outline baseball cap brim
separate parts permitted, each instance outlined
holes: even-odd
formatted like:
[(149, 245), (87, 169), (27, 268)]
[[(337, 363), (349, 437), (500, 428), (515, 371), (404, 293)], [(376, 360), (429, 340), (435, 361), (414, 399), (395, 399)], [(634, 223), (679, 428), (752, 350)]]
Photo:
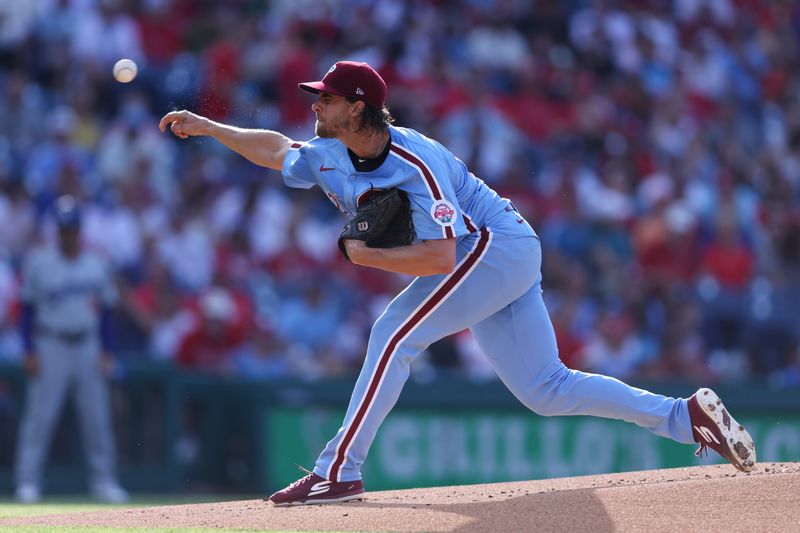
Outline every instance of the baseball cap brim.
[(342, 92), (337, 90), (321, 81), (317, 81), (313, 82), (299, 83), (298, 87), (302, 90), (309, 93), (316, 94), (323, 92), (341, 96), (347, 96)]

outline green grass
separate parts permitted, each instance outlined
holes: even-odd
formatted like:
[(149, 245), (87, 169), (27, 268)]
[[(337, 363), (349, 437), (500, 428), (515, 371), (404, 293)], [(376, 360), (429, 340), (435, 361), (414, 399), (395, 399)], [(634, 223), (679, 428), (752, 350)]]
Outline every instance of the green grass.
[(218, 502), (246, 499), (255, 499), (256, 496), (227, 495), (189, 496), (139, 496), (132, 499), (128, 504), (109, 504), (95, 502), (83, 497), (44, 498), (42, 502), (37, 504), (20, 504), (12, 500), (7, 500), (0, 499), (0, 519), (31, 516), (41, 516), (53, 514), (107, 510), (147, 506), (176, 505), (184, 504)]
[(244, 499), (256, 499), (255, 495), (218, 495), (214, 496), (188, 496), (182, 497), (168, 496), (164, 497), (152, 496), (137, 497), (129, 503), (120, 505), (91, 502), (85, 498), (74, 497), (54, 498), (45, 498), (43, 502), (38, 504), (20, 504), (10, 500), (0, 500), (0, 532), (11, 531), (25, 533), (86, 533), (90, 532), (111, 533), (143, 533), (144, 531), (156, 533), (216, 533), (233, 532), (238, 533), (263, 532), (268, 530), (227, 529), (209, 528), (161, 528), (107, 527), (99, 528), (95, 526), (46, 526), (40, 525), (18, 526), (3, 526), (2, 520), (7, 519), (42, 516), (56, 514), (109, 510), (147, 506), (170, 505), (230, 501)]
[(13, 503), (0, 503), (0, 520), (21, 517), (26, 517), (41, 516), (55, 514), (81, 512), (86, 512), (100, 510), (106, 510), (118, 508), (132, 507), (136, 506), (135, 504), (129, 505), (117, 505), (82, 503), (52, 503), (46, 502), (33, 505), (25, 505)]
[(41, 533), (58, 533), (62, 532), (75, 533), (86, 533), (90, 532), (107, 533), (197, 533), (305, 533), (314, 533), (312, 532), (263, 530), (241, 529), (203, 528), (160, 528), (144, 527), (140, 528), (130, 527), (108, 527), (86, 526), (47, 526), (43, 525), (9, 526), (4, 526), (0, 522), (0, 531), (4, 532)]

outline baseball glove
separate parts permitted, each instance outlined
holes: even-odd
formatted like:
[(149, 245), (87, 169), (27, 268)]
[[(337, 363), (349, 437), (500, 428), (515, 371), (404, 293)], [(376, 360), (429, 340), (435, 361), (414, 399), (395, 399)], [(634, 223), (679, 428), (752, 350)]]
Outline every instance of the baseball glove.
[(410, 203), (406, 193), (399, 189), (393, 188), (386, 190), (376, 191), (359, 205), (356, 214), (345, 226), (339, 238), (338, 243), (340, 250), (345, 258), (349, 260), (344, 243), (348, 239), (363, 240), (367, 246), (373, 248), (389, 248), (408, 245), (412, 243), (415, 235), (412, 221)]

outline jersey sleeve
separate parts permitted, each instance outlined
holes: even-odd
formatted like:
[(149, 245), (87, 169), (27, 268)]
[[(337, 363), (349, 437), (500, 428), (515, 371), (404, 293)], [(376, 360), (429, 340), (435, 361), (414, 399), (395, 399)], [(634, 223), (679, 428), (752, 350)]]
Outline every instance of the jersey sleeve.
[(468, 233), (453, 185), (453, 171), (443, 155), (435, 152), (429, 155), (397, 147), (396, 152), (402, 158), (415, 170), (406, 190), (412, 205), (412, 215), (416, 237), (422, 240), (430, 240), (459, 237)]
[(309, 161), (309, 147), (305, 144), (294, 142), (285, 156), (282, 171), (283, 181), (288, 187), (295, 188), (309, 189), (318, 183), (312, 171), (312, 167)]

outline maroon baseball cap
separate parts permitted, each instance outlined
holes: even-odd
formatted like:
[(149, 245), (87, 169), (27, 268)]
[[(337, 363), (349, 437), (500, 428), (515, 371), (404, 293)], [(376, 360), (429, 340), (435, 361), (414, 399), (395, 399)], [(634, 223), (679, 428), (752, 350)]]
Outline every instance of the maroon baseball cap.
[(363, 62), (341, 61), (334, 64), (328, 71), (321, 81), (308, 82), (298, 84), (299, 88), (310, 93), (317, 94), (324, 92), (356, 99), (381, 109), (385, 103), (386, 93), (386, 84), (379, 74), (371, 66)]

